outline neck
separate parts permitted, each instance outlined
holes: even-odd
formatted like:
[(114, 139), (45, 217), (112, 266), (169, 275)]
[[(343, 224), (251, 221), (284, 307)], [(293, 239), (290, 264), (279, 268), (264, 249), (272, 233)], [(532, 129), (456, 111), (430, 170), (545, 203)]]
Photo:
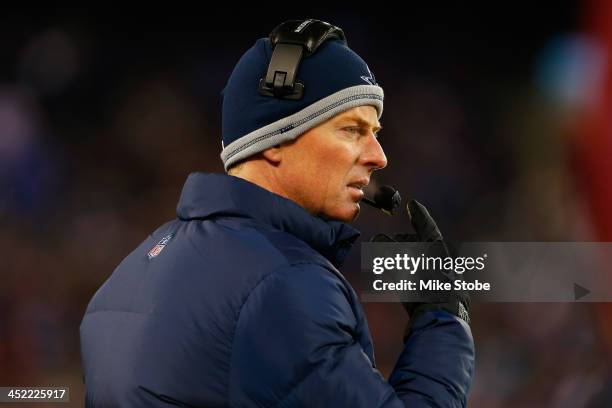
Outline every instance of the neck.
[(228, 174), (232, 176), (238, 177), (257, 185), (271, 192), (288, 199), (291, 199), (282, 185), (278, 177), (274, 167), (269, 164), (265, 159), (251, 159), (240, 164), (236, 167), (229, 170)]

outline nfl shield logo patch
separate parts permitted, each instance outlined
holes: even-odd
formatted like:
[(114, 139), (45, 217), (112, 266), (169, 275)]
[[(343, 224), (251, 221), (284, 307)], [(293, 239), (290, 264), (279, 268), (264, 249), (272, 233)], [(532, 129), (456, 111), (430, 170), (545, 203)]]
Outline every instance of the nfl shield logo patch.
[(167, 244), (172, 238), (174, 234), (168, 234), (159, 241), (148, 253), (148, 258), (151, 259), (159, 255), (163, 250)]

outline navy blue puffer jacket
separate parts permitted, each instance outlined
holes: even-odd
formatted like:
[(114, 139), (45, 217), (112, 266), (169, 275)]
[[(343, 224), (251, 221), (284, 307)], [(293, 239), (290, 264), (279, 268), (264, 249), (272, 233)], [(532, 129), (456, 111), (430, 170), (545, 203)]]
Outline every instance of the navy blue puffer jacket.
[(474, 368), (474, 346), (469, 328), (463, 321), (445, 312), (429, 312), (419, 317), (388, 381), (376, 370), (372, 343), (364, 313), (353, 289), (337, 269), (359, 233), (345, 224), (315, 218), (296, 204), (244, 180), (227, 175), (194, 173), (187, 179), (178, 207), (178, 218), (158, 228), (124, 260), (91, 299), (80, 328), (87, 407), (411, 407), (464, 407)]

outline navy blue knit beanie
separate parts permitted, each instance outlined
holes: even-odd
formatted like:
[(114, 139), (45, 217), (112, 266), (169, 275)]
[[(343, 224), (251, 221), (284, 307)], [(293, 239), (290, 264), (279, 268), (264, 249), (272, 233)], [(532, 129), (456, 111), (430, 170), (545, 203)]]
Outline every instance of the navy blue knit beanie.
[(221, 158), (226, 170), (245, 158), (279, 144), (296, 138), (315, 126), (346, 110), (363, 105), (373, 105), (377, 110), (379, 119), (382, 113), (384, 93), (365, 62), (343, 42), (336, 39), (325, 41), (313, 55), (303, 59), (295, 77), (304, 83), (304, 96), (301, 100), (280, 99), (261, 95), (258, 91), (259, 82), (266, 74), (273, 50), (268, 38), (261, 38), (243, 55), (235, 67), (222, 93), (222, 149)]

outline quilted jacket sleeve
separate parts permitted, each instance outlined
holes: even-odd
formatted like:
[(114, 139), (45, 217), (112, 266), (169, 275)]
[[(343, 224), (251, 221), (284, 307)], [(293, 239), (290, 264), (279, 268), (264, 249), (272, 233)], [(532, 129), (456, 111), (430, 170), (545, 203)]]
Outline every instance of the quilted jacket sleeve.
[(451, 407), (464, 406), (473, 371), (474, 354), (472, 338), (468, 326), (447, 314), (427, 313), (420, 317), (398, 360), (389, 383), (374, 366), (355, 337), (359, 322), (356, 315), (353, 291), (333, 272), (313, 264), (299, 264), (267, 275), (245, 300), (238, 317), (232, 349), (229, 390), (230, 404), (234, 407), (426, 407), (434, 406)]

